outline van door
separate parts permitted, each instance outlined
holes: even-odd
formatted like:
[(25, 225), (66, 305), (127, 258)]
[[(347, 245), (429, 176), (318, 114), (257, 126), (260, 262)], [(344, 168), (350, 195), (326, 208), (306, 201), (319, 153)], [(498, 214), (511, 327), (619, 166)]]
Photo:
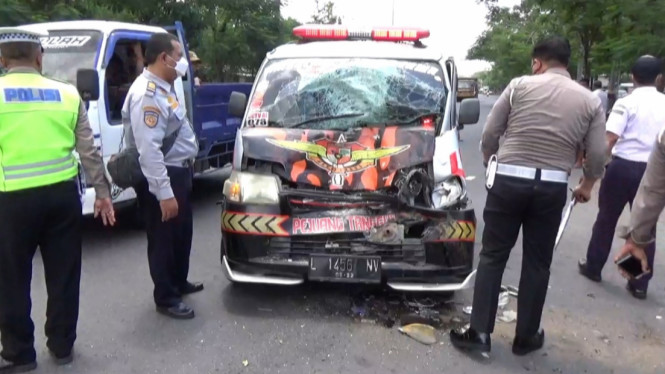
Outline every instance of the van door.
[[(450, 123), (451, 129), (457, 127), (457, 99), (458, 79), (456, 66), (453, 59), (447, 59), (445, 64), (447, 73), (451, 83), (451, 87), (450, 96), (451, 100)], [(460, 131), (463, 128), (459, 128)]]
[(103, 83), (100, 88), (99, 111), (101, 134), (103, 141), (102, 154), (106, 158), (119, 151), (121, 139), (123, 135), (123, 128), (121, 118), (121, 111), (127, 92), (134, 80), (142, 70), (142, 66), (136, 66), (137, 53), (145, 54), (145, 45), (152, 34), (148, 32), (120, 30), (111, 33), (108, 39), (100, 72), (101, 79)]

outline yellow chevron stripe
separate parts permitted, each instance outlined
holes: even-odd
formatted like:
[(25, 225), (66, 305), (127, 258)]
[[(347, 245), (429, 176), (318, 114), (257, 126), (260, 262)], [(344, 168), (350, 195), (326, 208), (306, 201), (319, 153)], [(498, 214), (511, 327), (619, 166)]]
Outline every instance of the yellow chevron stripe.
[(268, 226), (267, 223), (274, 218), (270, 216), (260, 216), (254, 223), (254, 224), (260, 233), (271, 233), (271, 231)]
[(222, 225), (223, 229), (230, 229), (230, 220), (233, 216), (232, 214), (225, 212), (222, 215)]
[(232, 230), (238, 232), (243, 232), (247, 231), (240, 225), (240, 221), (247, 215), (234, 214), (234, 215), (229, 222)]
[(282, 229), (281, 224), (288, 218), (286, 217), (277, 217), (277, 219), (273, 220), (269, 225), (270, 228), (278, 235), (289, 235), (286, 231)]
[(224, 230), (233, 231), (237, 233), (260, 234), (264, 234), (288, 236), (288, 232), (281, 227), (281, 224), (289, 218), (286, 216), (259, 215), (223, 212), (222, 215), (222, 227)]

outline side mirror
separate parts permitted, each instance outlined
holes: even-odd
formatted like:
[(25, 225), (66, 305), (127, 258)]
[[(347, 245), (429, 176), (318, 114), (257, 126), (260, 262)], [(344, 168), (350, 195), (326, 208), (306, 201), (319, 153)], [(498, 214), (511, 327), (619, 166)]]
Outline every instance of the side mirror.
[(466, 125), (475, 124), (479, 121), (480, 113), (480, 106), (478, 98), (468, 98), (462, 100), (460, 105), (458, 119), (458, 125)]
[(244, 93), (233, 91), (231, 93), (228, 105), (228, 112), (233, 116), (241, 118), (244, 116), (246, 108), (247, 102), (247, 97)]
[(78, 69), (77, 71), (76, 86), (83, 101), (91, 101), (98, 100), (100, 88), (99, 87), (99, 79), (98, 72), (93, 69)]

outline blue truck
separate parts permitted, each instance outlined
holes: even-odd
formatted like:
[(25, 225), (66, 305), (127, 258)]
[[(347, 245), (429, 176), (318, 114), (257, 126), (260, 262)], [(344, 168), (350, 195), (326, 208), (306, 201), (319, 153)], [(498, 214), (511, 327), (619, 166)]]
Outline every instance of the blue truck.
[[(69, 82), (79, 88), (88, 108), (88, 113), (96, 144), (102, 154), (105, 164), (120, 149), (123, 132), (120, 110), (127, 92), (135, 76), (139, 74), (142, 68), (137, 62), (139, 53), (145, 50), (145, 45), (152, 34), (170, 32), (176, 35), (186, 50), (185, 54), (189, 60), (184, 28), (180, 21), (169, 27), (160, 27), (128, 23), (93, 20), (31, 24), (25, 26), (49, 32), (41, 41), (44, 49), (43, 74)], [(174, 87), (180, 103), (186, 103), (189, 118), (194, 127), (200, 146), (195, 165), (195, 172), (201, 173), (221, 167), (231, 161), (236, 134), (241, 122), (240, 118), (229, 115), (227, 108), (231, 92), (238, 91), (250, 95), (252, 83), (206, 83), (195, 87), (192, 63), (186, 77), (176, 80)], [(112, 197), (115, 205), (119, 208), (136, 205), (136, 196), (132, 188), (123, 190), (113, 185)], [(92, 188), (86, 186), (83, 198), (83, 215), (92, 215), (95, 195)], [(81, 167), (81, 181), (85, 187), (86, 174)]]

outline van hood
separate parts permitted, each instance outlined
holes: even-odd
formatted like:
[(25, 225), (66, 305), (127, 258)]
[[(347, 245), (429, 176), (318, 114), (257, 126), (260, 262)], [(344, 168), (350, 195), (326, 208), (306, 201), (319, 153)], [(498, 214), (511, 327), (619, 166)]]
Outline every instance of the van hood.
[(243, 157), (280, 164), (284, 169), (283, 177), (300, 185), (333, 190), (375, 190), (390, 187), (398, 170), (430, 162), (433, 158), (435, 147), (435, 129), (430, 126), (372, 126), (350, 129), (346, 131), (247, 127), (240, 130), (242, 138)]

